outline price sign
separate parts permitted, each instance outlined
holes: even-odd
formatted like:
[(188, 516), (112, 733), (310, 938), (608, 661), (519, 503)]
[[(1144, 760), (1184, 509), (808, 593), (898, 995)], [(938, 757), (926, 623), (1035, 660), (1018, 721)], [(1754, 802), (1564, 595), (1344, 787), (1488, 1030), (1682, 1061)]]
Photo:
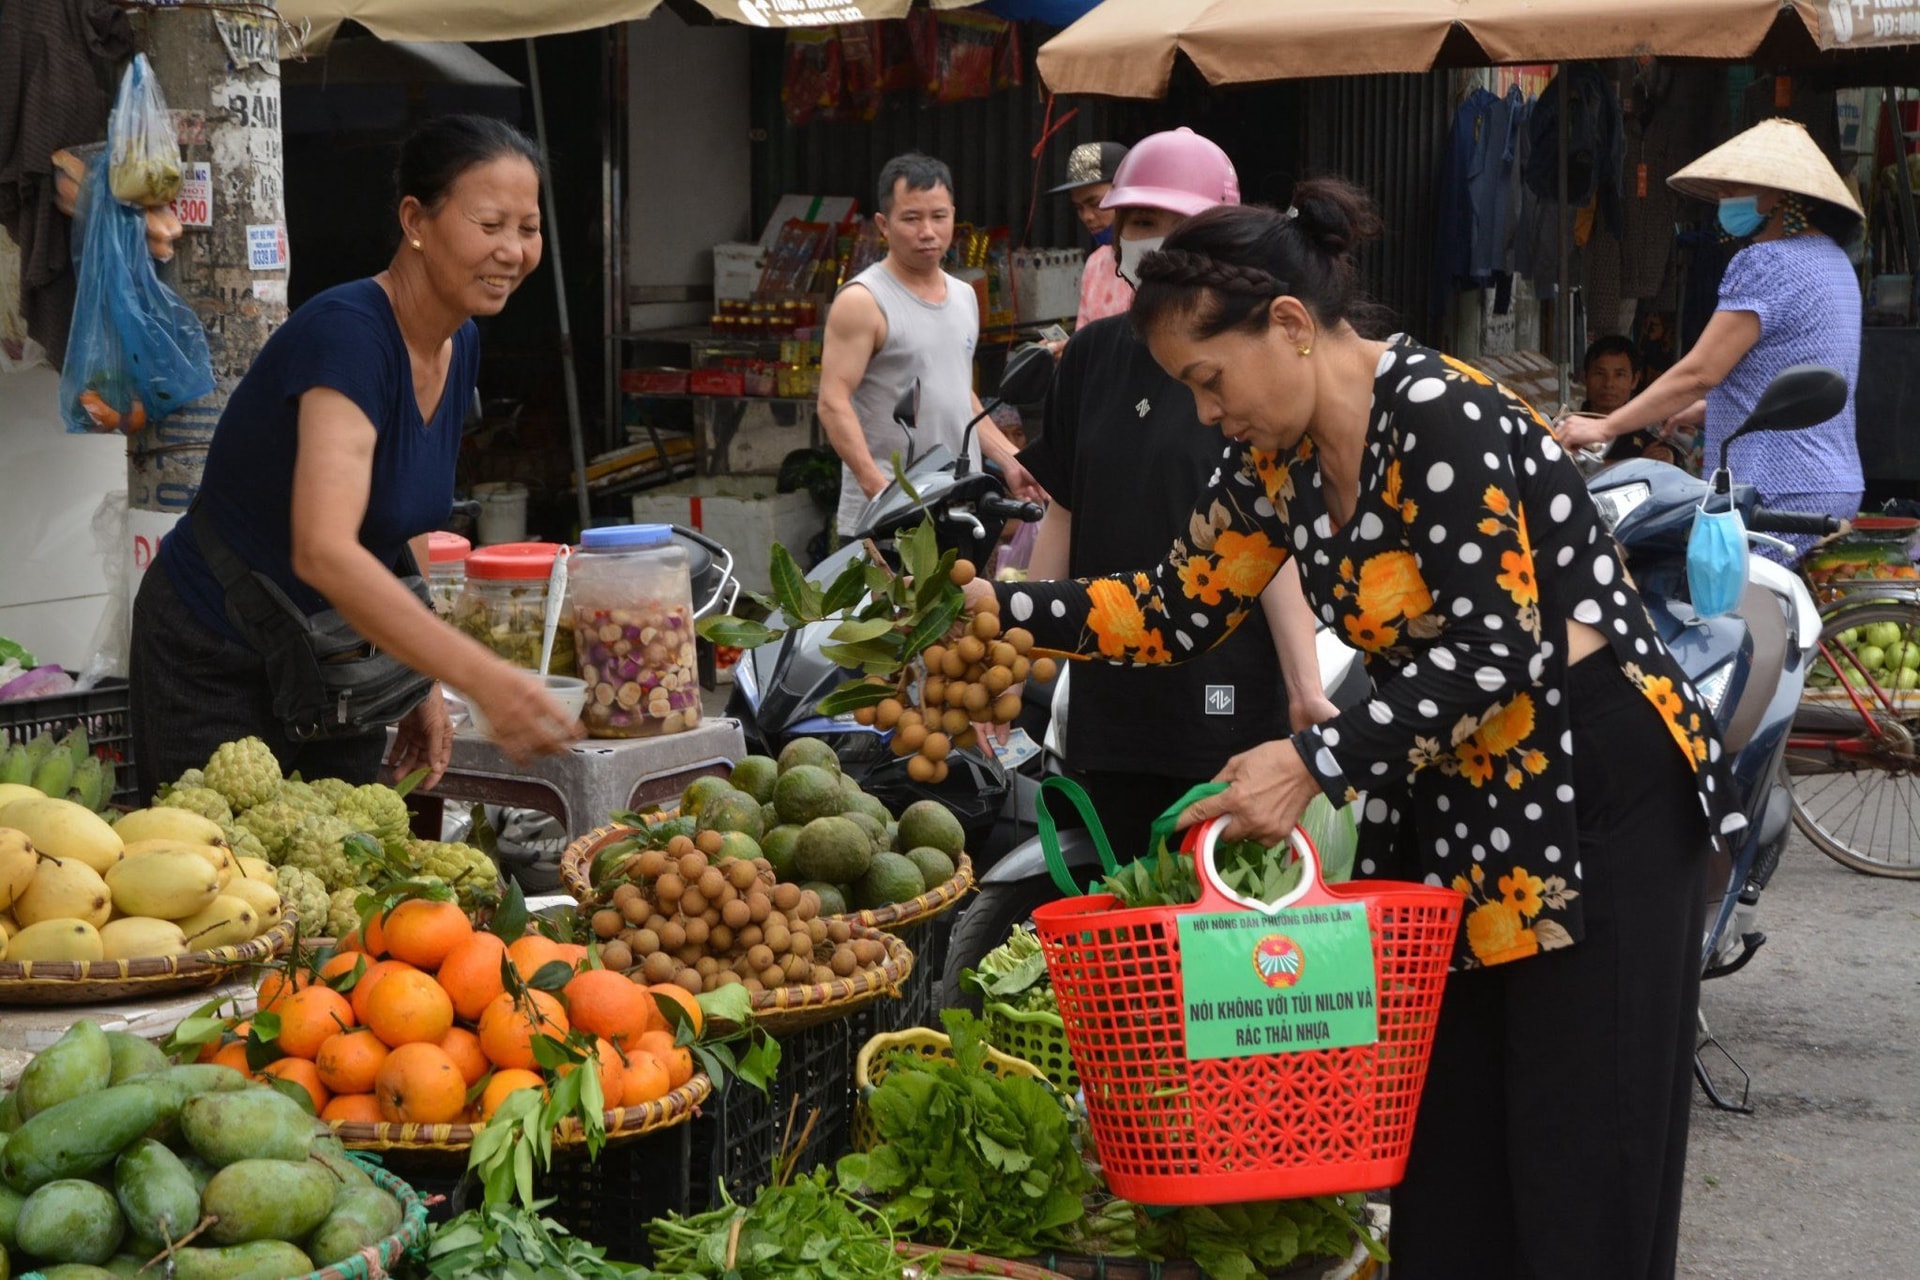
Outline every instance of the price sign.
[(1187, 1057), (1194, 1060), (1291, 1053), (1370, 1044), (1377, 1042), (1377, 987), (1370, 931), (1365, 907), (1354, 903), (1289, 908), (1275, 913), (1185, 914), (1178, 917)]
[(183, 173), (182, 183), (178, 193), (171, 203), (171, 209), (184, 227), (207, 228), (212, 227), (212, 213), (213, 197), (209, 163), (204, 161), (184, 163), (182, 167)]
[(280, 224), (252, 225), (247, 227), (247, 236), (250, 268), (257, 271), (285, 269), (288, 264), (287, 238), (284, 226)]

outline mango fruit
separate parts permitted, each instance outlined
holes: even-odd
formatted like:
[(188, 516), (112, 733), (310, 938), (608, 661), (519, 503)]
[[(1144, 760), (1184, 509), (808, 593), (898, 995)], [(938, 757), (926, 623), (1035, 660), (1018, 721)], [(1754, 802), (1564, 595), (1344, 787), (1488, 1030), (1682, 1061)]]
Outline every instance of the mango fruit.
[(326, 1166), (334, 1175), (343, 1188), (372, 1187), (374, 1182), (361, 1166), (348, 1158), (342, 1145), (330, 1131), (316, 1136), (311, 1152), (311, 1158)]
[(181, 1132), (194, 1153), (220, 1168), (246, 1158), (305, 1161), (314, 1141), (314, 1118), (297, 1103), (272, 1089), (248, 1089), (229, 1093), (199, 1093), (187, 1099), (180, 1111)]
[(6, 958), (15, 962), (94, 962), (106, 958), (104, 941), (99, 930), (85, 920), (58, 918), (43, 921), (24, 930), (6, 943)]
[(124, 916), (112, 920), (99, 931), (104, 960), (123, 960), (144, 957), (166, 957), (186, 954), (189, 950), (185, 935), (174, 921), (143, 916)]
[(109, 869), (105, 877), (115, 909), (124, 915), (176, 920), (191, 916), (209, 907), (222, 891), (213, 865), (186, 846), (172, 846), (127, 857)]
[(307, 1241), (307, 1250), (317, 1267), (330, 1266), (380, 1241), (398, 1230), (403, 1216), (400, 1203), (391, 1195), (375, 1186), (342, 1188), (335, 1197), (332, 1211)]
[(124, 1147), (148, 1131), (163, 1115), (162, 1099), (154, 1088), (135, 1082), (68, 1099), (33, 1115), (11, 1136), (0, 1154), (0, 1177), (17, 1190), (28, 1193), (54, 1180), (82, 1178), (109, 1164)]
[(165, 1054), (153, 1043), (141, 1037), (122, 1031), (106, 1031), (105, 1035), (110, 1053), (110, 1084), (120, 1084), (135, 1076), (165, 1069), (169, 1065)]
[(20, 830), (39, 852), (61, 860), (74, 859), (83, 862), (100, 875), (122, 858), (125, 841), (105, 820), (79, 804), (49, 796), (18, 800), (0, 810), (0, 826)]
[(139, 1240), (164, 1246), (191, 1231), (201, 1216), (199, 1189), (191, 1172), (167, 1146), (149, 1139), (140, 1139), (127, 1148), (116, 1161), (114, 1169), (114, 1193), (128, 1228)]
[(85, 1019), (74, 1022), (58, 1041), (36, 1055), (22, 1071), (12, 1099), (23, 1122), (67, 1100), (99, 1092), (111, 1083), (112, 1045), (106, 1033), (96, 1023)]
[(235, 859), (239, 876), (271, 886), (277, 885), (277, 878), (272, 864), (264, 860), (238, 854)]
[(244, 1244), (260, 1240), (302, 1240), (324, 1222), (331, 1211), (338, 1185), (333, 1175), (318, 1162), (252, 1158), (235, 1161), (220, 1170), (208, 1184), (201, 1198), (201, 1212), (216, 1218), (206, 1236), (220, 1245)]
[(29, 784), (6, 782), (0, 784), (0, 810), (17, 801), (41, 798), (44, 794)]
[(188, 1247), (173, 1254), (174, 1280), (284, 1280), (291, 1276), (305, 1275), (314, 1269), (311, 1259), (296, 1246), (280, 1241), (262, 1241), (223, 1248)]
[(18, 1107), (18, 1103), (14, 1092), (9, 1092), (0, 1098), (0, 1134), (9, 1134), (17, 1129), (22, 1120)]
[(224, 894), (244, 900), (253, 910), (255, 915), (255, 936), (265, 933), (280, 922), (283, 912), (282, 899), (276, 887), (237, 875), (234, 880), (223, 890)]
[(104, 1267), (77, 1263), (64, 1263), (41, 1268), (36, 1274), (42, 1276), (47, 1280), (115, 1280), (117, 1273)]
[(53, 855), (42, 859), (33, 879), (13, 905), (13, 915), (24, 927), (52, 919), (80, 919), (97, 928), (107, 923), (111, 915), (111, 896), (103, 877), (83, 859)]
[(153, 1254), (143, 1255), (123, 1251), (107, 1261), (103, 1269), (109, 1275), (124, 1280), (146, 1280), (152, 1271), (143, 1272), (144, 1260)]
[(147, 841), (163, 841), (184, 845), (225, 846), (225, 833), (220, 825), (200, 814), (187, 810), (162, 806), (131, 812), (121, 816), (112, 827), (126, 846)]
[(113, 1195), (98, 1184), (81, 1179), (65, 1178), (48, 1182), (30, 1193), (21, 1207), (14, 1229), (19, 1251), (50, 1262), (101, 1265), (115, 1254), (125, 1234), (125, 1225)]
[(257, 916), (253, 908), (243, 899), (222, 893), (205, 909), (176, 922), (184, 934), (190, 951), (199, 952), (242, 944), (255, 936), (258, 928)]
[(19, 1212), (25, 1201), (25, 1196), (4, 1185), (0, 1185), (0, 1249), (11, 1249), (16, 1247), (15, 1229)]
[(7, 911), (32, 882), (39, 863), (39, 855), (25, 833), (12, 828), (0, 828), (0, 911)]

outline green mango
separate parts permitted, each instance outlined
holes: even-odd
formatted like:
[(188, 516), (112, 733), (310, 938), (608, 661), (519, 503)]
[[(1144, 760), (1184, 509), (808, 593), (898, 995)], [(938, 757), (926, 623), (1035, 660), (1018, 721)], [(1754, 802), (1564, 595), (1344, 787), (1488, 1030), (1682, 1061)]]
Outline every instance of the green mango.
[(44, 1267), (33, 1273), (47, 1280), (114, 1280), (115, 1273), (102, 1267), (86, 1264), (65, 1263)]
[(104, 1269), (110, 1274), (123, 1280), (148, 1280), (159, 1267), (143, 1272), (145, 1258), (154, 1256), (150, 1253), (143, 1255), (131, 1252), (118, 1253), (104, 1265)]
[(12, 1133), (24, 1119), (19, 1112), (15, 1094), (11, 1091), (0, 1098), (0, 1133)]
[(216, 1167), (190, 1152), (177, 1152), (183, 1166), (194, 1179), (197, 1194), (203, 1194), (206, 1186), (218, 1171)]
[(110, 1054), (110, 1084), (120, 1084), (134, 1077), (165, 1069), (169, 1065), (166, 1056), (155, 1044), (138, 1036), (118, 1031), (105, 1032)]
[(202, 1093), (188, 1098), (180, 1111), (182, 1133), (192, 1150), (212, 1164), (223, 1167), (247, 1158), (305, 1161), (314, 1140), (313, 1117), (300, 1105), (276, 1091), (262, 1088), (229, 1093)]
[(235, 1092), (253, 1087), (255, 1083), (231, 1067), (212, 1063), (197, 1063), (172, 1066), (159, 1073), (162, 1078), (183, 1084), (189, 1094), (216, 1092)]
[(25, 1197), (11, 1188), (0, 1184), (0, 1247), (13, 1248), (16, 1242), (15, 1229), (20, 1208), (24, 1202)]
[(206, 1234), (216, 1244), (231, 1245), (263, 1240), (302, 1239), (325, 1221), (332, 1208), (338, 1183), (331, 1171), (315, 1161), (249, 1158), (228, 1163), (209, 1183), (200, 1201), (202, 1212), (217, 1219)]
[(125, 1235), (125, 1224), (112, 1194), (95, 1183), (78, 1179), (55, 1179), (34, 1191), (21, 1207), (15, 1230), (20, 1252), (51, 1262), (101, 1264), (114, 1255)]
[(304, 1252), (292, 1244), (273, 1239), (224, 1248), (190, 1247), (176, 1251), (173, 1257), (175, 1280), (284, 1280), (288, 1277), (304, 1275), (314, 1270), (311, 1260)]
[(0, 1154), (0, 1177), (17, 1190), (29, 1193), (49, 1181), (87, 1176), (109, 1164), (125, 1146), (149, 1130), (163, 1114), (163, 1103), (156, 1090), (142, 1083), (129, 1083), (65, 1101), (34, 1115), (13, 1134)]
[(332, 1211), (307, 1242), (307, 1250), (317, 1267), (328, 1267), (378, 1243), (398, 1230), (404, 1214), (397, 1199), (377, 1186), (343, 1188), (337, 1193)]
[(111, 1049), (105, 1033), (93, 1022), (84, 1020), (74, 1023), (61, 1039), (35, 1056), (23, 1070), (14, 1095), (23, 1122), (64, 1101), (100, 1092), (111, 1083)]
[(115, 1194), (130, 1230), (141, 1240), (168, 1242), (181, 1239), (200, 1219), (200, 1193), (191, 1172), (171, 1150), (157, 1141), (142, 1138), (126, 1149), (115, 1163)]
[(310, 1157), (329, 1168), (343, 1188), (370, 1187), (374, 1185), (371, 1178), (362, 1166), (347, 1158), (344, 1147), (330, 1132), (326, 1135), (317, 1136)]

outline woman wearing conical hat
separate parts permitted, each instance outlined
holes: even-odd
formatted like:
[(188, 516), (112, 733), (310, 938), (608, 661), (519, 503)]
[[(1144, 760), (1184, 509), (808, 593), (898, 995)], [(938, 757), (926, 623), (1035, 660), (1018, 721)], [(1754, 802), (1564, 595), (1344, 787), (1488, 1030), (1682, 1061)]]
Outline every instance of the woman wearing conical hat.
[[(1677, 416), (1683, 423), (1704, 413), (1706, 458), (1717, 461), (1720, 443), (1743, 422), (1772, 378), (1797, 364), (1817, 364), (1838, 370), (1852, 387), (1858, 368), (1862, 323), (1861, 288), (1842, 244), (1852, 239), (1864, 216), (1857, 199), (1801, 124), (1778, 118), (1753, 127), (1677, 172), (1669, 182), (1684, 194), (1717, 203), (1721, 231), (1747, 244), (1731, 259), (1721, 283), (1717, 310), (1692, 350), (1640, 395), (1604, 418), (1568, 420), (1561, 433), (1562, 444), (1578, 447), (1623, 436)], [(1801, 431), (1760, 433), (1741, 439), (1730, 452), (1730, 467), (1740, 480), (1755, 485), (1767, 507), (1848, 517), (1856, 514), (1864, 486), (1856, 442), (1852, 394), (1843, 411), (1823, 424)]]

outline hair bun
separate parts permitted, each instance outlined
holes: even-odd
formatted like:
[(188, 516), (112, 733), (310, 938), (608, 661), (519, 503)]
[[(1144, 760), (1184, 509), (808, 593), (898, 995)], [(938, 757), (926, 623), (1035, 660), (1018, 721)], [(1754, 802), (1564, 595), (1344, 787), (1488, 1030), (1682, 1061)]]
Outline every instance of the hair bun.
[(1384, 226), (1374, 202), (1363, 190), (1342, 179), (1330, 177), (1304, 179), (1296, 185), (1292, 201), (1299, 229), (1309, 242), (1331, 259), (1345, 259), (1365, 244), (1380, 237)]

